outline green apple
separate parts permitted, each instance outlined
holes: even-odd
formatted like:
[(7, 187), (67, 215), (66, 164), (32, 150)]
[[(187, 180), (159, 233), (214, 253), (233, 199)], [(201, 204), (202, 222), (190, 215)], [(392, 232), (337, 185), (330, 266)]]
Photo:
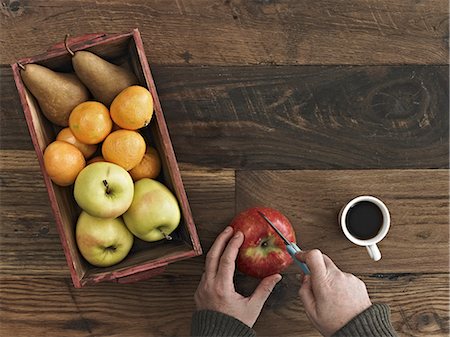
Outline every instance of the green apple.
[(143, 178), (135, 182), (134, 195), (132, 203), (128, 210), (123, 215), (124, 221), (129, 230), (136, 236), (142, 240), (151, 242), (160, 240), (164, 238), (170, 239), (169, 234), (173, 232), (179, 224), (181, 215), (177, 200), (170, 190), (161, 183), (155, 180), (147, 178)]
[(92, 216), (103, 218), (115, 218), (123, 214), (129, 207), (133, 199), (134, 187), (132, 179), (129, 173), (121, 167), (115, 164), (107, 162), (95, 162), (85, 167), (79, 174), (76, 179), (74, 187), (74, 196), (76, 201), (81, 208)]
[(129, 252), (133, 244), (134, 239), (121, 218), (102, 218), (94, 217), (83, 211), (79, 217), (76, 226), (76, 241), (79, 249), (83, 257), (90, 263), (95, 266), (101, 267), (105, 267), (113, 265), (123, 260)]

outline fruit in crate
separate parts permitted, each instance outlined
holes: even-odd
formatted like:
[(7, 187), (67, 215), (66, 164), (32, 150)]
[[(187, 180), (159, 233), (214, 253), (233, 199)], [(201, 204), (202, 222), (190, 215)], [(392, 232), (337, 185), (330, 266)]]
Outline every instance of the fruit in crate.
[(86, 159), (90, 158), (95, 152), (97, 148), (97, 145), (89, 144), (85, 144), (79, 141), (73, 134), (69, 127), (62, 129), (58, 134), (56, 138), (56, 140), (64, 141), (73, 145), (79, 149), (83, 154)]
[(106, 162), (96, 162), (85, 167), (79, 174), (75, 181), (74, 190), (74, 197), (79, 206), (85, 211), (94, 217), (107, 218), (114, 218), (123, 214), (129, 207), (133, 199), (134, 187), (132, 179), (128, 172), (121, 167), (115, 164)]
[(43, 66), (36, 64), (27, 64), (25, 65), (18, 65), (22, 68), (20, 71), (21, 77), (27, 88), (36, 99), (42, 112), (49, 121), (57, 125), (65, 127), (68, 126), (69, 116), (74, 107), (85, 101), (89, 98), (89, 93), (87, 89), (77, 77), (73, 74), (56, 72)]
[(158, 153), (156, 149), (152, 147), (148, 146), (145, 154), (143, 158), (139, 164), (129, 171), (129, 172), (135, 182), (143, 178), (149, 178), (153, 179), (157, 177), (161, 170), (161, 161)]
[(45, 170), (52, 181), (59, 186), (68, 186), (74, 183), (78, 175), (86, 165), (84, 156), (80, 150), (73, 145), (66, 142), (57, 140), (49, 144), (46, 148), (43, 155)]
[(281, 213), (275, 209), (264, 207), (254, 207), (241, 212), (233, 219), (230, 225), (236, 231), (241, 231), (244, 235), (244, 241), (238, 253), (237, 264), (238, 269), (245, 274), (258, 278), (262, 278), (282, 271), (292, 263), (292, 259), (286, 249), (284, 242), (270, 226), (261, 216), (258, 211), (264, 214), (281, 232), (290, 242), (296, 242), (295, 233), (291, 224), (287, 218)]
[(107, 267), (118, 263), (126, 257), (132, 247), (134, 239), (121, 218), (100, 218), (92, 216), (85, 212), (81, 212), (76, 225), (76, 239), (77, 245), (83, 257), (90, 263), (95, 266), (102, 267)]
[(87, 144), (97, 144), (103, 141), (111, 131), (112, 127), (112, 122), (109, 111), (103, 103), (92, 101), (86, 101), (76, 106), (71, 113), (69, 119), (69, 125), (70, 129), (76, 138), (81, 142)]
[(72, 64), (76, 74), (97, 100), (109, 107), (115, 97), (124, 89), (138, 83), (136, 76), (130, 71), (109, 62), (89, 51), (77, 51), (73, 52), (68, 46), (66, 38), (66, 48), (72, 57)]
[(170, 235), (179, 225), (181, 216), (178, 201), (169, 189), (161, 183), (153, 179), (143, 178), (135, 183), (134, 195), (132, 203), (128, 210), (123, 215), (124, 222), (128, 228), (134, 235), (143, 240), (151, 242), (160, 240), (165, 238), (170, 239)]
[(104, 141), (102, 147), (102, 154), (105, 160), (116, 164), (122, 167), (126, 170), (130, 170), (140, 163), (146, 151), (146, 144), (144, 139), (138, 132), (129, 130), (117, 130), (108, 135)]
[(153, 99), (151, 93), (145, 88), (141, 86), (130, 86), (119, 93), (110, 106), (111, 119), (112, 118), (115, 124), (124, 129), (135, 130), (145, 127), (149, 124), (153, 114)]

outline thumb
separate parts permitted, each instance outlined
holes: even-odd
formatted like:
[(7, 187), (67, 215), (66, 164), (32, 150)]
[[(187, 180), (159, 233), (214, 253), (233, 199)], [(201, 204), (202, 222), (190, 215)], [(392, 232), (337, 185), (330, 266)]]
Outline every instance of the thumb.
[(249, 301), (255, 306), (256, 306), (258, 310), (261, 310), (268, 297), (269, 297), (272, 291), (275, 286), (282, 278), (280, 274), (274, 274), (263, 279), (250, 297)]
[(315, 298), (312, 290), (311, 281), (311, 277), (310, 275), (306, 275), (303, 277), (303, 281), (301, 287), (299, 291), (299, 295), (302, 302), (306, 311), (310, 313), (314, 312), (315, 308)]

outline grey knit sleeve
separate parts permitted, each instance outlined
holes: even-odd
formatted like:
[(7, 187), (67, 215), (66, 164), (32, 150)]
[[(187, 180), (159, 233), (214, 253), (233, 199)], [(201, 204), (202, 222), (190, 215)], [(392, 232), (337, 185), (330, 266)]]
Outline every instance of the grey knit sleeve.
[(390, 307), (384, 304), (373, 304), (371, 307), (359, 314), (333, 335), (332, 337), (397, 337), (397, 334), (391, 324), (390, 317)]
[(256, 335), (255, 331), (239, 320), (235, 318), (219, 312), (208, 310), (195, 311), (192, 317), (191, 336), (206, 336), (223, 337), (228, 336), (251, 337), (255, 337)]
[(208, 336), (221, 337), (230, 336), (251, 337), (255, 337), (256, 335), (255, 331), (237, 319), (217, 311), (206, 310), (195, 311), (192, 317), (191, 336)]

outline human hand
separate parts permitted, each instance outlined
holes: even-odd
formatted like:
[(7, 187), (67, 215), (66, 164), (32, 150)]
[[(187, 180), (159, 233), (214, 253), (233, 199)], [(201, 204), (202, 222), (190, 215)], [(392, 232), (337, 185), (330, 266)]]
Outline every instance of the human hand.
[(296, 256), (299, 260), (307, 264), (312, 274), (303, 276), (303, 281), (299, 293), (308, 317), (321, 334), (327, 337), (335, 333), (356, 316), (368, 308), (372, 305), (365, 285), (363, 281), (351, 274), (342, 272), (337, 267), (329, 257), (321, 253), (318, 249), (300, 252)]
[(281, 275), (275, 274), (264, 278), (250, 297), (245, 297), (236, 292), (234, 287), (233, 278), (235, 270), (235, 261), (237, 257), (239, 249), (244, 240), (244, 236), (242, 232), (237, 232), (233, 234), (233, 228), (227, 227), (217, 238), (206, 256), (205, 271), (203, 274), (199, 285), (194, 296), (197, 310), (214, 310), (231, 316), (239, 320), (251, 328), (256, 321), (260, 313), (265, 302), (269, 296), (277, 282), (281, 281)]

